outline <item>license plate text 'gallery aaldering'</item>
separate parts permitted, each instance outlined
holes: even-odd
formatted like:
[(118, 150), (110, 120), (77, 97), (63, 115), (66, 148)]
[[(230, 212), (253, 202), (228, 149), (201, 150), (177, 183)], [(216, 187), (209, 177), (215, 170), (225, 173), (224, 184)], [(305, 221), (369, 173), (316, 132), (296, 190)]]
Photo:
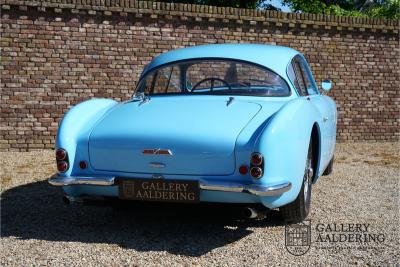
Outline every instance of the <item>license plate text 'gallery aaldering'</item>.
[(189, 202), (194, 203), (199, 202), (199, 185), (197, 181), (166, 180), (133, 179), (135, 180), (122, 180), (119, 186), (119, 194), (120, 198), (125, 199), (152, 201), (179, 202)]

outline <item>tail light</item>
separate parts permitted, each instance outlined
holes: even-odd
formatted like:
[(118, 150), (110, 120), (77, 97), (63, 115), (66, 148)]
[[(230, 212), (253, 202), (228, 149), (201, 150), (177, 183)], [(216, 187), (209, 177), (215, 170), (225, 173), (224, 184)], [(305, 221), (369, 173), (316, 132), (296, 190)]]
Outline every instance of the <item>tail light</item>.
[(67, 155), (67, 152), (63, 149), (57, 149), (56, 154), (56, 158), (58, 161), (65, 160)]
[(259, 179), (263, 176), (264, 170), (264, 162), (263, 155), (260, 153), (256, 152), (251, 154), (250, 163), (250, 175), (255, 179)]
[(57, 168), (59, 172), (64, 172), (68, 170), (68, 163), (65, 161), (61, 161), (57, 162)]
[(263, 161), (263, 157), (261, 153), (259, 153), (255, 152), (257, 153), (252, 153), (251, 158), (251, 162), (250, 160), (251, 165), (255, 166), (259, 166), (262, 165)]
[(247, 174), (248, 170), (247, 166), (246, 165), (242, 165), (241, 167), (240, 165), (239, 172), (239, 173), (243, 175)]
[(263, 174), (263, 170), (259, 167), (252, 167), (250, 170), (250, 174), (253, 178), (257, 179), (261, 178)]
[(87, 163), (84, 161), (80, 161), (79, 163), (79, 167), (82, 169), (86, 169), (87, 167)]
[(69, 166), (68, 154), (67, 154), (66, 150), (60, 148), (56, 150), (56, 154), (57, 170), (60, 172), (65, 172), (68, 170)]

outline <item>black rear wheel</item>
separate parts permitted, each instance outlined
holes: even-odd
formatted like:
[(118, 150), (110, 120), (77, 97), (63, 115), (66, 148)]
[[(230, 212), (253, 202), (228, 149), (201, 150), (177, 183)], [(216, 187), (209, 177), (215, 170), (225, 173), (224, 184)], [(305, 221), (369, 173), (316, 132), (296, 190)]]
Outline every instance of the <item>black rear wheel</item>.
[(284, 206), (279, 209), (282, 217), (288, 223), (297, 223), (303, 221), (307, 216), (309, 214), (311, 201), (311, 189), (313, 174), (314, 174), (313, 167), (313, 159), (312, 140), (310, 140), (308, 151), (302, 186), (300, 192), (295, 201)]

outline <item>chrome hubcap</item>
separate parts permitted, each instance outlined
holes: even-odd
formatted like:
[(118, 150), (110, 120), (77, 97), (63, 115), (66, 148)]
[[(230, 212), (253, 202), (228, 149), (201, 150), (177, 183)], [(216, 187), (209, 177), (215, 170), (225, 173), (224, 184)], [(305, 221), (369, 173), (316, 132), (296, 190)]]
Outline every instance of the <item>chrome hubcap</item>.
[(309, 190), (309, 185), (311, 184), (311, 180), (313, 176), (313, 170), (311, 166), (311, 159), (308, 159), (307, 161), (307, 165), (305, 170), (304, 181), (304, 198), (307, 203), (309, 196), (308, 192)]

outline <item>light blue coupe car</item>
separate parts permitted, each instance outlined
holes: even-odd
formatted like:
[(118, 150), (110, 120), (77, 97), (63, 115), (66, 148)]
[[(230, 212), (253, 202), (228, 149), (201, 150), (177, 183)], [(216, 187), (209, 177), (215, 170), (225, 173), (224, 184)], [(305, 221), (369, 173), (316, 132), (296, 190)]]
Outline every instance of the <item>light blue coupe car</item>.
[(322, 175), (331, 173), (336, 139), (337, 112), (335, 102), (323, 93), (330, 90), (331, 81), (323, 80), (321, 94), (305, 59), (297, 50), (278, 46), (247, 44), (220, 44), (196, 46), (167, 52), (153, 59), (144, 69), (132, 98), (128, 101), (118, 102), (108, 99), (93, 99), (76, 105), (64, 116), (58, 131), (56, 143), (56, 156), (58, 173), (49, 180), (50, 185), (62, 186), (66, 194), (66, 201), (110, 197), (132, 200), (198, 203), (203, 202), (238, 203), (274, 209), (278, 208), (283, 218), (288, 222), (300, 222), (309, 214), (312, 184)]

